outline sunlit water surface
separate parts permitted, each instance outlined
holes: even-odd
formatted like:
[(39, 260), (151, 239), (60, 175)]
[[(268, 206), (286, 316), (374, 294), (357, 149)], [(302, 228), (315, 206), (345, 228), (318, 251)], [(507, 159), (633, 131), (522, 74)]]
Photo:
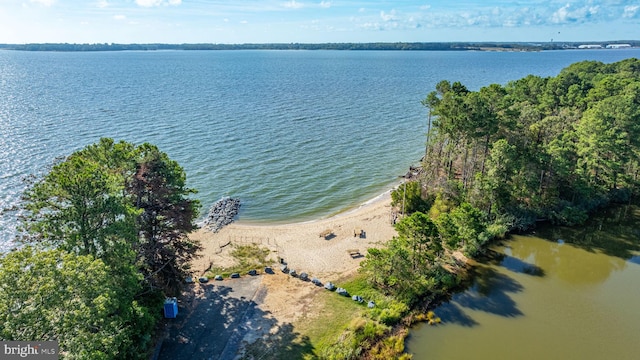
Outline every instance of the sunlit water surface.
[(327, 216), (365, 201), (387, 190), (409, 166), (418, 162), (424, 149), (427, 111), (420, 103), (440, 80), (460, 81), (473, 90), (494, 83), (504, 84), (528, 75), (555, 76), (562, 68), (581, 60), (615, 61), (640, 55), (640, 49), (627, 50), (520, 52), (239, 51), (82, 52), (78, 53), (0, 51), (0, 251), (9, 248), (15, 234), (16, 216), (25, 176), (41, 173), (56, 159), (106, 136), (136, 143), (153, 142), (185, 168), (190, 186), (196, 189), (205, 211), (213, 202), (225, 195), (239, 197), (243, 203), (239, 220), (290, 222)]

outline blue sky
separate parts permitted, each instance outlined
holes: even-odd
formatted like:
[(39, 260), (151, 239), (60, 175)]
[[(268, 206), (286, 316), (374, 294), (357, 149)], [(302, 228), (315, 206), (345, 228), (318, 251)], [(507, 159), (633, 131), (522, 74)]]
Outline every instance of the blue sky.
[(377, 42), (502, 41), (596, 41), (640, 39), (640, 1), (608, 0), (583, 0), (579, 1), (533, 0), (510, 1), (494, 0), (403, 1), (313, 0), (212, 0), (0, 0), (0, 43), (66, 42), (73, 43), (204, 43)]

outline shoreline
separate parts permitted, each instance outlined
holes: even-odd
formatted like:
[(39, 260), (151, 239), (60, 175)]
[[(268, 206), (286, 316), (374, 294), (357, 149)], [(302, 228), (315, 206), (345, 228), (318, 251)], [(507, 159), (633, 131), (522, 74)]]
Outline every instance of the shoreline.
[[(235, 259), (230, 254), (234, 246), (254, 244), (271, 250), (270, 259), (275, 263), (279, 263), (281, 259), (289, 264), (291, 268), (331, 280), (356, 271), (369, 248), (386, 242), (397, 234), (393, 225), (393, 210), (390, 204), (393, 186), (372, 198), (332, 215), (305, 221), (273, 222), (235, 221), (215, 233), (203, 227), (190, 234), (190, 238), (199, 241), (202, 247), (201, 256), (192, 262), (192, 271), (195, 276), (202, 276), (211, 267), (228, 267), (234, 264)], [(353, 236), (356, 229), (362, 229), (363, 237)], [(331, 236), (324, 238), (320, 234), (328, 230), (332, 232)]]
[(310, 216), (311, 218), (307, 220), (302, 219), (298, 220), (294, 219), (286, 220), (260, 220), (252, 219), (244, 220), (240, 219), (233, 222), (232, 224), (236, 224), (248, 226), (263, 226), (268, 227), (272, 226), (295, 225), (303, 225), (340, 217), (357, 211), (364, 207), (374, 204), (377, 202), (386, 200), (391, 201), (390, 193), (396, 188), (395, 186), (365, 201), (352, 204), (334, 212), (331, 212), (323, 216)]
[[(391, 192), (399, 187), (402, 183), (403, 175), (399, 175), (399, 179), (392, 181), (381, 187), (376, 191), (372, 191), (371, 196), (364, 196), (346, 203), (346, 205), (317, 211), (307, 215), (298, 216), (286, 219), (242, 219), (242, 198), (240, 198), (241, 202), (240, 211), (238, 215), (238, 219), (234, 220), (231, 224), (237, 224), (261, 226), (269, 226), (290, 225), (307, 223), (319, 221), (342, 215), (357, 210), (362, 207), (375, 202), (382, 200), (389, 195), (389, 202)], [(205, 212), (203, 211), (196, 223), (200, 227), (206, 226), (205, 222), (210, 205)]]

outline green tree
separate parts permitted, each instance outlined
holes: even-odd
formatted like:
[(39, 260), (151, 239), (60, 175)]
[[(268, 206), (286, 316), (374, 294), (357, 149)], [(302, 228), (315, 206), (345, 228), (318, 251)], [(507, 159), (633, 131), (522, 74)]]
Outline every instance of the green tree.
[(39, 251), (29, 246), (0, 257), (0, 338), (4, 340), (24, 341), (43, 340), (58, 340), (64, 359), (144, 359), (150, 342), (150, 334), (156, 321), (151, 312), (134, 298), (139, 286), (140, 275), (133, 266), (121, 266), (116, 273), (101, 260), (89, 255), (79, 255), (58, 249)]
[(442, 271), (439, 260), (443, 249), (436, 225), (425, 213), (416, 212), (411, 215), (403, 218), (396, 226), (398, 236), (389, 241), (383, 248), (370, 248), (365, 259), (361, 264), (360, 270), (372, 285), (406, 304), (411, 304), (417, 301), (422, 296), (435, 289), (436, 285), (435, 274)]
[(394, 298), (406, 304), (412, 304), (434, 287), (434, 282), (432, 278), (427, 275), (433, 270), (430, 268), (421, 268), (414, 270), (411, 262), (406, 260), (411, 259), (411, 249), (406, 238), (394, 237), (382, 248), (370, 248), (365, 258), (362, 262), (359, 271), (364, 274), (370, 284), (387, 294), (394, 296)]
[(110, 266), (117, 267), (131, 251), (135, 251), (137, 264), (149, 286), (147, 290), (162, 290), (168, 293), (175, 293), (189, 263), (199, 248), (197, 243), (190, 241), (186, 234), (195, 228), (194, 221), (198, 214), (199, 202), (189, 198), (195, 191), (186, 187), (186, 175), (183, 169), (155, 146), (149, 144), (135, 145), (122, 141), (116, 143), (111, 139), (101, 139), (98, 143), (90, 145), (70, 155), (25, 192), (24, 199), (23, 241), (27, 243), (42, 243), (82, 255), (90, 254), (105, 261)]
[(136, 173), (131, 179), (128, 189), (136, 208), (142, 210), (138, 220), (138, 226), (140, 237), (140, 245), (138, 249), (138, 255), (143, 265), (143, 271), (150, 285), (174, 293), (179, 289), (179, 285), (189, 269), (189, 264), (200, 248), (199, 244), (190, 240), (187, 235), (196, 228), (193, 220), (198, 216), (199, 202), (188, 197), (194, 190), (186, 187), (186, 175), (183, 169), (155, 146), (148, 144), (143, 144), (137, 148), (137, 166)]
[(25, 192), (23, 198), (27, 215), (22, 223), (24, 232), (22, 241), (31, 243), (39, 242), (82, 255), (89, 254), (99, 258), (117, 255), (114, 253), (123, 240), (131, 241), (135, 233), (132, 227), (133, 211), (123, 200), (106, 168), (100, 164), (79, 154), (74, 154), (65, 161), (54, 166), (52, 170)]
[(468, 203), (464, 203), (459, 206), (448, 213), (443, 214), (438, 218), (437, 223), (439, 232), (448, 248), (452, 250), (461, 250), (468, 255), (474, 255), (488, 239), (485, 238), (486, 223), (482, 220), (484, 216), (482, 212)]
[(588, 178), (590, 183), (603, 192), (616, 188), (620, 185), (619, 180), (624, 177), (625, 165), (634, 160), (634, 149), (637, 149), (640, 126), (638, 121), (640, 113), (638, 104), (635, 104), (632, 98), (627, 96), (612, 96), (601, 101), (585, 112), (583, 117), (576, 127), (578, 141), (577, 145), (577, 152), (580, 157), (578, 161), (578, 169)]
[(416, 212), (424, 212), (428, 210), (430, 206), (430, 201), (423, 198), (422, 187), (419, 181), (407, 181), (391, 192), (392, 206), (395, 206), (401, 209), (404, 214), (410, 214)]
[(441, 253), (443, 249), (437, 227), (433, 221), (425, 214), (421, 212), (416, 212), (411, 215), (403, 218), (395, 225), (399, 238), (405, 240), (410, 251), (409, 256), (413, 271), (421, 271), (431, 268)]

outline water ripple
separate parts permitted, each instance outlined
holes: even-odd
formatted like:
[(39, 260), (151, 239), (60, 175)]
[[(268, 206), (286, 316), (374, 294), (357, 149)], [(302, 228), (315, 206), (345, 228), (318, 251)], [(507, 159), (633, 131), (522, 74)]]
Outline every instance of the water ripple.
[[(190, 186), (200, 190), (196, 197), (207, 207), (223, 195), (239, 196), (244, 203), (240, 217), (255, 221), (289, 221), (329, 215), (379, 194), (422, 155), (427, 112), (419, 102), (442, 79), (459, 80), (473, 90), (493, 82), (504, 83), (531, 73), (543, 76), (555, 75), (561, 68), (581, 59), (598, 59), (609, 62), (632, 56), (638, 57), (638, 52), (599, 51), (517, 54), (414, 52), (224, 52), (143, 52), (75, 53), (5, 52), (0, 53), (0, 209), (17, 207), (25, 185), (21, 179), (28, 175), (40, 173), (58, 157), (66, 155), (104, 137), (156, 144), (186, 169)], [(9, 247), (16, 223), (16, 211), (5, 211), (0, 214), (0, 251)]]

